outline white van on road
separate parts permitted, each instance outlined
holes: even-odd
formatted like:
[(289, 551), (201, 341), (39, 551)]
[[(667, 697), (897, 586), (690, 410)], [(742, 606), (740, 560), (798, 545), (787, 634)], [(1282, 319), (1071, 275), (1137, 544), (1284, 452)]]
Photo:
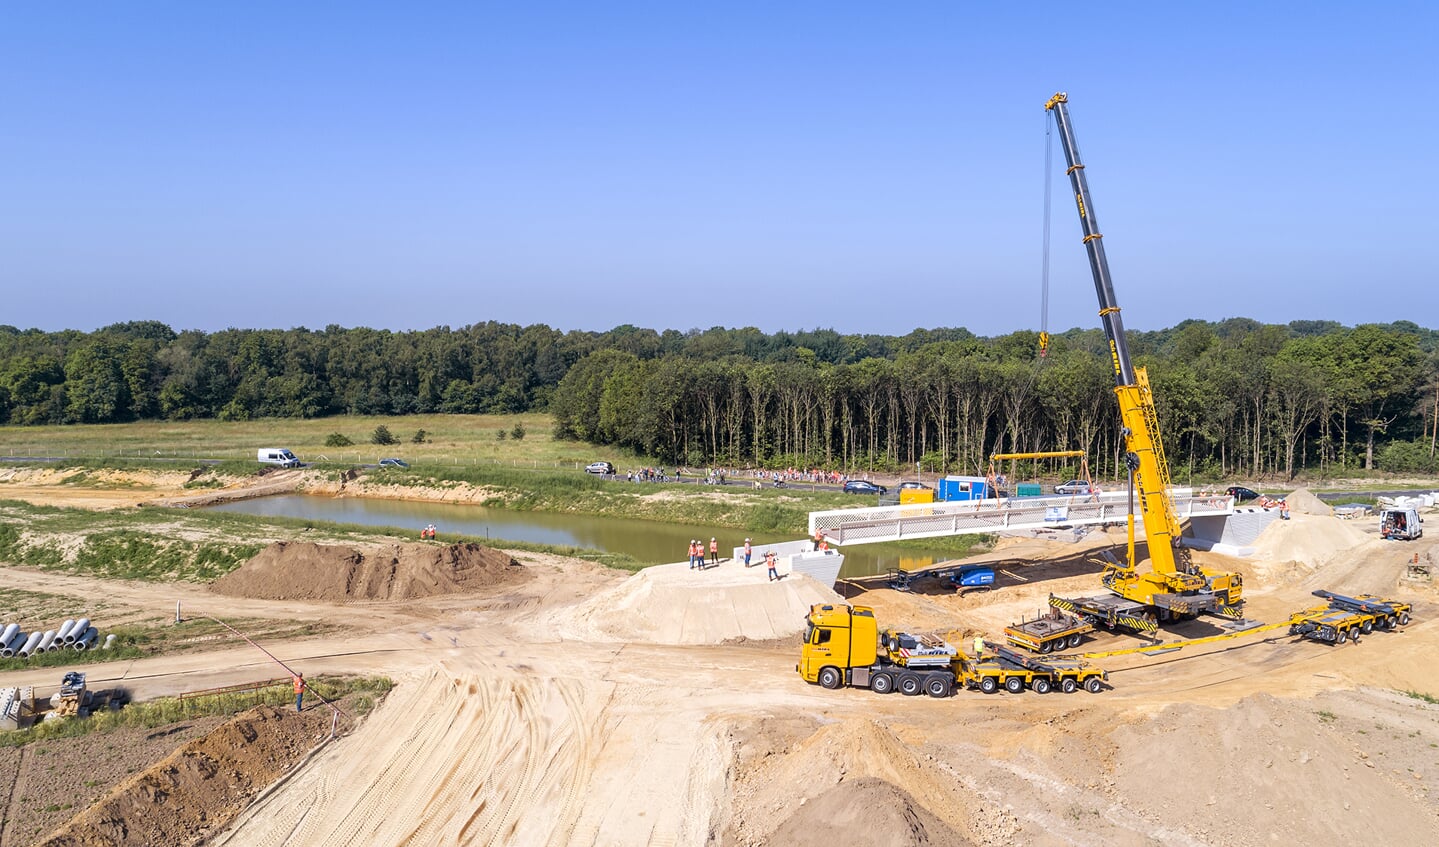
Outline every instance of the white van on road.
[(277, 465), (284, 468), (296, 468), (301, 466), (301, 462), (289, 449), (281, 448), (260, 448), (257, 452), (257, 461), (263, 464)]

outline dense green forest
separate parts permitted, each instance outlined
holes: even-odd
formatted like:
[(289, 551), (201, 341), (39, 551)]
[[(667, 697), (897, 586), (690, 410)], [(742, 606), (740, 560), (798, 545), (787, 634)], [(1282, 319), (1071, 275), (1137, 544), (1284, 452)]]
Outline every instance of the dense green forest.
[[(963, 329), (918, 330), (906, 336), (842, 335), (831, 330), (767, 334), (752, 328), (660, 332), (627, 325), (602, 333), (494, 323), (402, 333), (369, 329), (176, 331), (148, 320), (88, 332), (0, 329), (0, 419), (11, 424), (120, 422), (141, 419), (316, 417), (328, 415), (550, 411), (559, 437), (618, 445), (669, 463), (883, 469), (979, 472), (992, 451), (1085, 449), (1097, 474), (1115, 474), (1118, 432), (1106, 346), (1100, 330), (1075, 330), (1056, 336), (1042, 358), (1032, 331), (982, 339)], [(1135, 362), (1148, 368), (1175, 477), (1265, 476), (1369, 468), (1397, 472), (1435, 471), (1436, 403), (1439, 397), (1439, 334), (1408, 322), (1352, 327), (1317, 320), (1272, 325), (1234, 318), (1216, 324), (1191, 320), (1166, 330), (1128, 334)]]

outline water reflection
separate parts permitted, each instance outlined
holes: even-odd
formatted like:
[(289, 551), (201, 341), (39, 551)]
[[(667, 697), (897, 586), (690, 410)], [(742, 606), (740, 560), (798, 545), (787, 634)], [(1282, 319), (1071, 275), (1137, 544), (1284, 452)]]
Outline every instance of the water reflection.
[[(231, 502), (211, 507), (215, 510), (265, 516), (392, 527), (415, 532), (434, 522), (441, 533), (457, 533), (475, 537), (579, 547), (626, 554), (646, 564), (684, 561), (689, 540), (717, 538), (723, 556), (742, 544), (745, 534), (739, 530), (621, 518), (536, 512), (518, 512), (473, 505), (355, 498), (336, 498), (302, 495), (284, 495)], [(951, 557), (941, 552), (929, 553), (881, 544), (844, 547), (846, 559), (842, 575), (849, 577), (883, 573), (893, 566), (913, 570)], [(792, 540), (792, 536), (777, 534), (751, 534), (754, 544)]]

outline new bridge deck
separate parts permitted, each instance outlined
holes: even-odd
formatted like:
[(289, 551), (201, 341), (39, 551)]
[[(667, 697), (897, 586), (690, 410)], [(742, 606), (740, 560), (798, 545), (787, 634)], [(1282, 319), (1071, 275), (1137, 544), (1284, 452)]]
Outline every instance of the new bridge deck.
[[(1128, 515), (1128, 494), (1124, 490), (1093, 495), (1057, 495), (898, 505), (810, 512), (809, 534), (821, 529), (832, 543), (844, 545), (1016, 530), (1124, 523)], [(1189, 488), (1174, 488), (1171, 493), (1180, 522), (1194, 516), (1226, 516), (1234, 513), (1234, 499), (1226, 495), (1199, 495)], [(1142, 524), (1142, 516), (1136, 511), (1136, 521)]]

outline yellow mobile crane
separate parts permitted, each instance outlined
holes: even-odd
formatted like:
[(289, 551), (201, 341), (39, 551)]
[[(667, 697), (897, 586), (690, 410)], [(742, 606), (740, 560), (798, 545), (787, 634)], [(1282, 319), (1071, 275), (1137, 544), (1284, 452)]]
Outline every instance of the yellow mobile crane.
[[(1046, 110), (1053, 114), (1068, 166), (1067, 172), (1073, 189), (1100, 307), (1099, 314), (1108, 340), (1125, 445), (1125, 460), (1129, 475), (1128, 561), (1106, 565), (1102, 578), (1104, 585), (1126, 602), (1106, 602), (1114, 598), (1084, 598), (1063, 601), (1056, 606), (1093, 615), (1153, 617), (1160, 620), (1206, 614), (1242, 619), (1242, 580), (1239, 574), (1205, 569), (1193, 564), (1187, 549), (1176, 546), (1181, 530), (1169, 491), (1170, 480), (1147, 372), (1132, 365), (1102, 240), (1067, 108), (1067, 93), (1056, 93), (1046, 104)], [(1142, 573), (1136, 560), (1134, 500), (1137, 491), (1149, 549), (1150, 568)]]

